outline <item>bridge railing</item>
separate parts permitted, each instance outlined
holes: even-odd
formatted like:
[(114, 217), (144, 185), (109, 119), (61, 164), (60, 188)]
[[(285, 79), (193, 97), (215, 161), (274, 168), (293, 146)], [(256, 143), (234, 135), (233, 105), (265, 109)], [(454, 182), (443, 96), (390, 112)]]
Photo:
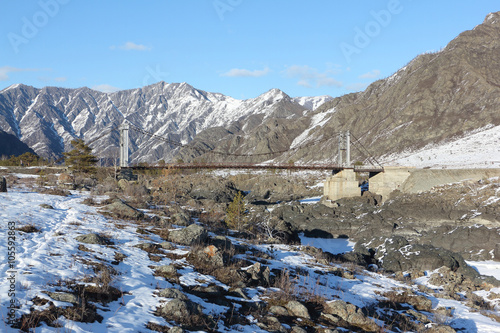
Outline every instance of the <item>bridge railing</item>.
[(346, 169), (354, 169), (355, 172), (383, 172), (383, 168), (381, 167), (362, 166), (348, 167), (341, 166), (337, 164), (314, 164), (306, 165), (284, 164), (263, 164), (241, 163), (168, 163), (163, 165), (147, 166), (132, 166), (128, 168), (139, 170), (154, 169), (234, 169), (258, 169), (262, 170), (269, 169), (292, 170), (323, 170), (340, 171)]

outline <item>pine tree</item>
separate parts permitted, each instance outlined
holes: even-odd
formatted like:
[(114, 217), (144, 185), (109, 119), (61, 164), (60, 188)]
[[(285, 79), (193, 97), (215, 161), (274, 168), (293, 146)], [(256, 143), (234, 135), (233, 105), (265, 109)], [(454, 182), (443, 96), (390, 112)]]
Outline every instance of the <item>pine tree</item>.
[(92, 153), (92, 149), (81, 139), (77, 139), (70, 142), (74, 149), (69, 152), (64, 153), (66, 165), (69, 165), (71, 170), (75, 173), (95, 173), (96, 169), (95, 165), (98, 160)]
[(240, 192), (238, 192), (233, 201), (229, 205), (226, 212), (226, 216), (225, 221), (228, 227), (240, 231), (242, 228), (246, 219), (246, 207), (245, 203), (243, 199), (243, 194)]

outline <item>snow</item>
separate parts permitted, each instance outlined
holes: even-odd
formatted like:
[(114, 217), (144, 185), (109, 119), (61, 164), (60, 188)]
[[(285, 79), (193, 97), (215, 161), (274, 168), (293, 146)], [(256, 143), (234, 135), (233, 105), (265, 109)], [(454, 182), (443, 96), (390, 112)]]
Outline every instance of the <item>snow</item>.
[(468, 265), (469, 265), (476, 269), (481, 275), (492, 276), (496, 278), (498, 280), (500, 280), (500, 264), (499, 262), (491, 261), (466, 261)]
[(380, 158), (381, 163), (387, 165), (410, 165), (419, 168), (425, 167), (438, 168), (500, 168), (500, 126), (494, 126), (490, 125), (477, 130), (461, 138), (448, 142), (442, 144), (430, 145), (417, 151), (391, 155)]
[[(331, 118), (331, 115), (336, 112), (335, 107), (324, 112), (315, 114), (311, 118), (311, 122), (308, 128), (298, 136), (295, 138), (290, 147), (291, 150), (305, 143), (309, 139), (311, 131), (318, 127), (323, 127)], [(329, 116), (330, 114), (330, 117), (326, 117)]]
[[(183, 259), (169, 259), (165, 257), (158, 262), (152, 262), (146, 252), (133, 246), (142, 242), (162, 242), (160, 238), (153, 234), (143, 235), (136, 233), (137, 224), (125, 221), (115, 221), (100, 214), (95, 208), (80, 203), (89, 195), (74, 191), (68, 197), (40, 194), (17, 188), (11, 188), (8, 193), (0, 193), (0, 235), (0, 256), (7, 259), (7, 222), (15, 222), (17, 227), (30, 224), (40, 229), (38, 233), (16, 232), (16, 298), (20, 307), (17, 311), (18, 316), (30, 312), (30, 308), (41, 309), (30, 301), (36, 296), (51, 300), (43, 291), (59, 291), (58, 282), (73, 280), (83, 284), (82, 279), (94, 274), (89, 261), (96, 262), (103, 261), (108, 263), (114, 259), (115, 250), (127, 256), (121, 263), (112, 266), (120, 273), (111, 284), (125, 293), (122, 298), (106, 305), (99, 305), (97, 311), (104, 318), (102, 323), (82, 323), (60, 318), (59, 322), (64, 326), (61, 330), (81, 333), (90, 332), (151, 332), (145, 328), (147, 321), (169, 326), (165, 319), (153, 315), (156, 308), (169, 299), (156, 296), (157, 288), (177, 287), (163, 278), (153, 276), (151, 267), (168, 264), (179, 265), (180, 282), (181, 286), (216, 284), (228, 288), (211, 276), (200, 274)], [(297, 277), (299, 291), (319, 293), (328, 300), (339, 298), (362, 308), (377, 303), (381, 293), (403, 287), (417, 289), (418, 285), (408, 286), (385, 275), (364, 271), (353, 271), (354, 279), (347, 279), (331, 274), (332, 266), (317, 263), (315, 258), (303, 252), (296, 246), (261, 244), (246, 244), (272, 256), (265, 264), (272, 270), (300, 269), (302, 273)], [(461, 302), (432, 297), (433, 307), (446, 306), (455, 309), (449, 324), (456, 329), (461, 328), (468, 332), (500, 332), (500, 323), (494, 321), (478, 312), (473, 312)], [(310, 245), (335, 254), (351, 251), (355, 244), (347, 239), (329, 239), (311, 238), (300, 235), (302, 245)], [(114, 242), (114, 246), (84, 245), (94, 252), (80, 251), (75, 236), (92, 232), (105, 234)], [(8, 263), (4, 259), (0, 264), (0, 316), (6, 318), (6, 307), (11, 300), (8, 296), (9, 284), (6, 278), (9, 271)], [(191, 300), (202, 305), (206, 314), (218, 315), (228, 311), (227, 307), (210, 303), (196, 296), (187, 294)], [(469, 262), (482, 273), (499, 277), (500, 262)], [(264, 332), (257, 327), (254, 322), (247, 325), (239, 325), (230, 329), (220, 326), (219, 331)], [(248, 296), (255, 301), (261, 300), (265, 288), (247, 288)], [(416, 282), (431, 287), (428, 282), (431, 272)], [(52, 332), (53, 328), (43, 324), (36, 332)], [(183, 247), (170, 252), (184, 255), (189, 249)], [(40, 208), (41, 203), (52, 205), (54, 209)], [(69, 303), (53, 302), (58, 306), (69, 306)], [(234, 245), (243, 241), (231, 238)], [(493, 292), (500, 293), (500, 288), (494, 288)], [(7, 327), (0, 325), (0, 331)]]
[(307, 109), (311, 111), (313, 111), (326, 102), (333, 99), (333, 97), (328, 95), (323, 95), (321, 96), (301, 97), (297, 97), (293, 98), (293, 101), (299, 104)]
[(350, 241), (346, 238), (315, 238), (307, 237), (302, 234), (299, 235), (302, 245), (314, 246), (315, 247), (321, 249), (326, 252), (329, 252), (333, 254), (339, 254), (343, 253), (350, 252), (354, 249), (355, 242)]

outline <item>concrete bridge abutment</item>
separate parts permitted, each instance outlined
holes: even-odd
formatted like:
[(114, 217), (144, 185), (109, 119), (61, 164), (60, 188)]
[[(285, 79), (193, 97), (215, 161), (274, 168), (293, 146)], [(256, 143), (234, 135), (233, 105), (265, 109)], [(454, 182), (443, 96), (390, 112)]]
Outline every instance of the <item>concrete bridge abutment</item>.
[(359, 183), (356, 177), (356, 172), (351, 169), (345, 169), (332, 176), (327, 179), (324, 184), (324, 196), (329, 200), (335, 201), (341, 198), (350, 197), (356, 197), (361, 195), (361, 190), (359, 186)]
[[(404, 167), (385, 167), (383, 172), (369, 172), (369, 191), (382, 196), (382, 201), (386, 201), (389, 197), (390, 193), (395, 190), (400, 189), (403, 184), (410, 176), (414, 168)], [(324, 184), (324, 195), (326, 199), (334, 201), (342, 198), (355, 197), (361, 196), (361, 191), (355, 170), (351, 169), (344, 169), (326, 180)]]

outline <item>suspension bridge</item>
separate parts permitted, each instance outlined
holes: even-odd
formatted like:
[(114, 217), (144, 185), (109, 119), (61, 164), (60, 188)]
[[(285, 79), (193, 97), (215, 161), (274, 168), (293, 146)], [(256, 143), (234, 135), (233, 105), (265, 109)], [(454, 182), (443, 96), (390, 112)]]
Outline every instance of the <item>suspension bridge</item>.
[[(265, 163), (170, 163), (159, 165), (150, 165), (146, 166), (138, 165), (130, 165), (129, 160), (129, 131), (132, 130), (157, 140), (160, 140), (179, 148), (185, 147), (197, 150), (202, 153), (217, 154), (229, 157), (260, 157), (266, 155), (277, 155), (296, 150), (305, 148), (305, 146), (301, 146), (280, 151), (275, 151), (267, 153), (247, 154), (240, 154), (203, 149), (183, 144), (144, 130), (138, 126), (125, 122), (119, 127), (120, 135), (120, 168), (125, 169), (139, 170), (152, 169), (236, 169), (261, 170), (269, 169), (282, 170), (329, 170), (333, 173), (339, 172), (345, 169), (349, 169), (355, 172), (363, 172), (376, 173), (384, 171), (383, 167), (371, 156), (366, 148), (356, 138), (356, 142), (360, 145), (368, 157), (367, 159), (374, 162), (369, 165), (353, 165), (351, 162), (351, 138), (352, 134), (349, 131), (340, 133), (338, 137), (338, 146), (337, 163), (323, 164)], [(316, 145), (318, 142), (307, 143), (307, 147)]]
[[(354, 197), (362, 195), (357, 174), (366, 173), (368, 179), (370, 191), (381, 195), (385, 201), (391, 192), (399, 188), (408, 178), (414, 168), (402, 167), (384, 167), (377, 161), (354, 135), (348, 131), (339, 133), (338, 140), (337, 163), (323, 164), (266, 163), (168, 163), (161, 165), (143, 166), (129, 164), (129, 131), (132, 130), (157, 140), (161, 140), (177, 148), (188, 148), (197, 150), (200, 155), (205, 153), (218, 154), (227, 157), (244, 157), (249, 158), (267, 155), (272, 156), (314, 146), (325, 140), (310, 142), (304, 145), (281, 151), (275, 151), (267, 153), (251, 154), (240, 154), (210, 150), (183, 144), (162, 136), (146, 131), (130, 122), (125, 121), (119, 128), (120, 136), (120, 173), (131, 175), (133, 170), (148, 169), (243, 169), (254, 170), (258, 169), (263, 170), (275, 169), (282, 170), (328, 170), (333, 173), (324, 183), (324, 195), (327, 199), (334, 200), (346, 197)], [(351, 159), (351, 135), (354, 139), (354, 147), (359, 150), (361, 154), (367, 157), (368, 165), (353, 165)], [(107, 131), (91, 142), (95, 142), (111, 132)], [(111, 131), (118, 129), (114, 127)]]

